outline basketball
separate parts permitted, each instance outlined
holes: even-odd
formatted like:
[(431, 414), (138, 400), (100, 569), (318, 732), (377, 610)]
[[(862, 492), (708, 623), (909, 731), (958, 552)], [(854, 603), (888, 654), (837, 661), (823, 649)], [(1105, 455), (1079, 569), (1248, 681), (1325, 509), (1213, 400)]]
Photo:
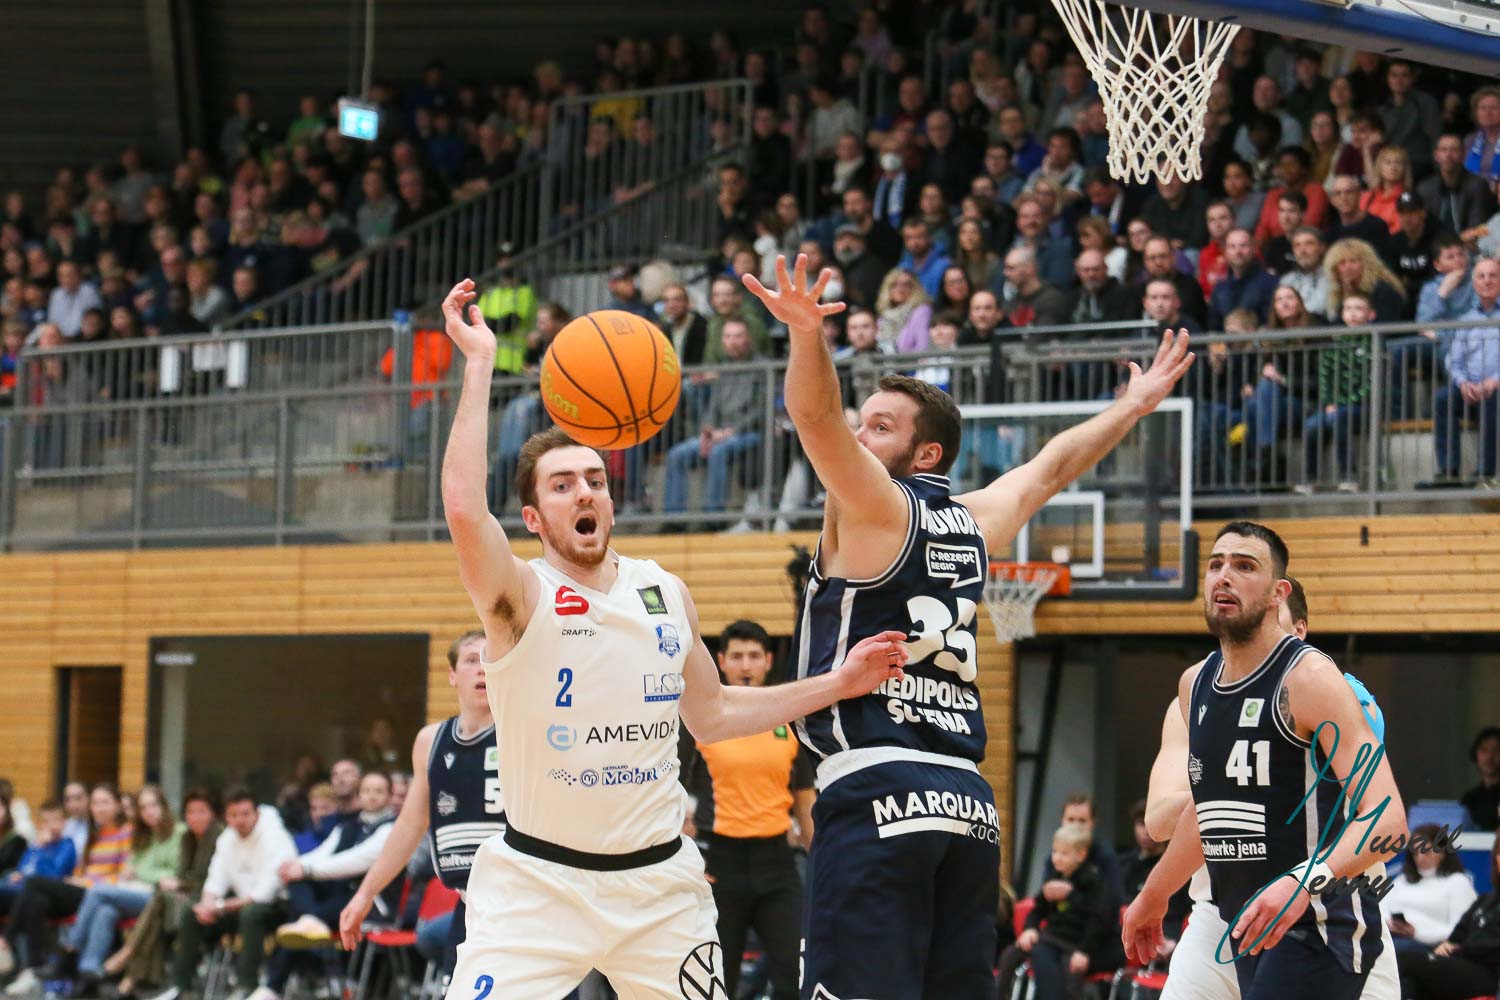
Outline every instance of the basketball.
[(673, 414), (681, 393), (681, 372), (673, 346), (653, 323), (634, 314), (617, 310), (599, 310), (572, 320), (556, 335), (541, 364), (540, 386), (545, 408), (555, 423), (580, 444), (603, 449), (625, 449), (653, 437)]

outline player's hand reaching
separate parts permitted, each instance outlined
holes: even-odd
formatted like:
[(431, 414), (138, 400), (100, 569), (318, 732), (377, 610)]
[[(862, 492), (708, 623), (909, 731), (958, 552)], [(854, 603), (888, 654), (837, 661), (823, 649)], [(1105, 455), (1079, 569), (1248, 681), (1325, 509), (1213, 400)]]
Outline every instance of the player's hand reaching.
[(1153, 411), (1172, 390), (1193, 363), (1195, 355), (1188, 351), (1189, 333), (1183, 329), (1176, 332), (1167, 331), (1149, 368), (1144, 373), (1136, 362), (1129, 362), (1130, 378), (1122, 397), (1132, 403), (1138, 413), (1143, 416)]
[(356, 893), (341, 912), (339, 917), (338, 936), (344, 950), (352, 952), (358, 945), (362, 937), (362, 926), (373, 904), (373, 899), (361, 891)]
[(807, 256), (800, 253), (796, 259), (793, 272), (789, 277), (785, 255), (778, 255), (776, 264), (777, 292), (765, 288), (754, 274), (747, 272), (742, 276), (743, 285), (761, 300), (775, 318), (785, 324), (793, 332), (806, 332), (815, 331), (821, 336), (822, 318), (842, 312), (846, 307), (844, 302), (822, 303), (821, 298), (832, 276), (832, 270), (825, 268), (810, 288), (807, 279)]
[(496, 338), (485, 322), (475, 301), (477, 297), (474, 282), (466, 277), (454, 286), (443, 301), (442, 306), (446, 332), (466, 358), (493, 358), (496, 350)]
[(1151, 892), (1143, 891), (1129, 905), (1122, 921), (1122, 942), (1127, 960), (1131, 963), (1144, 966), (1149, 964), (1164, 941), (1162, 922), (1167, 908), (1167, 899), (1156, 900)]
[(850, 650), (837, 670), (841, 688), (840, 699), (859, 697), (870, 693), (887, 680), (904, 676), (904, 666), (909, 656), (905, 643), (907, 635), (903, 632), (891, 630), (863, 639)]
[(1235, 955), (1258, 954), (1274, 947), (1304, 912), (1311, 898), (1295, 876), (1287, 875), (1276, 880), (1242, 910), (1240, 917), (1231, 934)]

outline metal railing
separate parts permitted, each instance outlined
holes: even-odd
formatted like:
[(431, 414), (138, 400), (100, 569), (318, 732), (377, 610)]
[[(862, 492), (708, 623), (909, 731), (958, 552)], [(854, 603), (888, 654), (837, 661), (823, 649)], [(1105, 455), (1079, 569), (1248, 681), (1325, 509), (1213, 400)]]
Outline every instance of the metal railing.
[[(589, 217), (640, 192), (644, 186), (671, 176), (728, 148), (749, 145), (753, 88), (749, 79), (740, 78), (613, 93), (571, 96), (553, 101), (538, 202), (544, 234), (552, 234), (578, 220)], [(638, 117), (650, 121), (646, 136), (636, 134)]]
[[(344, 379), (304, 377), (313, 367), (283, 363), (282, 375), (236, 385), (211, 379), (192, 390), (102, 399), (91, 391), (89, 348), (61, 348), (25, 355), (16, 407), (1, 421), (0, 536), (9, 548), (438, 538), (444, 535), (438, 473), (462, 370), (456, 353), (431, 363), (448, 344), (442, 333), (386, 326), (368, 329), (369, 348), (389, 341), (391, 381), (376, 366), (344, 366)], [(1195, 507), (1350, 505), (1373, 513), (1390, 503), (1500, 500), (1479, 481), (1496, 477), (1496, 405), (1463, 406), (1439, 362), (1449, 324), (1423, 324), (1440, 335), (1429, 341), (1410, 323), (1358, 331), (1336, 328), (1197, 337), (1198, 363), (1180, 391), (1195, 400)], [(815, 525), (821, 509), (817, 485), (780, 402), (786, 362), (765, 360), (685, 371), (682, 400), (667, 428), (642, 446), (608, 455), (621, 531), (678, 526), (763, 530)], [(960, 404), (1109, 398), (1121, 381), (1123, 363), (1149, 360), (1156, 342), (1150, 337), (1085, 343), (1041, 343), (1033, 330), (989, 348), (964, 348), (911, 356), (871, 354), (837, 361), (845, 401), (862, 400), (885, 371), (907, 371), (947, 388)], [(546, 421), (533, 379), (497, 376), (491, 402), (492, 507), (514, 527), (520, 524), (510, 481), (522, 442)], [(250, 358), (296, 355), (296, 341), (324, 335), (311, 333), (187, 339), (155, 350), (244, 344)], [(1443, 490), (1418, 489), (1442, 472), (1456, 473)]]

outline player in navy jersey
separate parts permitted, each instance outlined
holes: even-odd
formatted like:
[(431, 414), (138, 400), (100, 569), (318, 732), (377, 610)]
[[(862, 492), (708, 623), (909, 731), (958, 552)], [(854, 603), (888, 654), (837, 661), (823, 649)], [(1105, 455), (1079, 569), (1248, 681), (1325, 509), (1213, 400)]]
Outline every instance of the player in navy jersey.
[(1123, 938), (1129, 958), (1151, 957), (1161, 940), (1161, 918), (1169, 895), (1206, 861), (1215, 907), (1230, 929), (1215, 957), (1222, 962), (1233, 958), (1243, 1000), (1358, 999), (1384, 946), (1377, 898), (1385, 864), (1394, 854), (1376, 852), (1371, 845), (1406, 833), (1405, 810), (1387, 760), (1349, 683), (1327, 656), (1282, 629), (1277, 615), (1290, 594), (1285, 543), (1271, 529), (1251, 522), (1231, 522), (1220, 531), (1208, 560), (1204, 586), (1205, 618), (1220, 647), (1181, 676), (1178, 695), (1188, 733), (1188, 772), (1195, 808), (1182, 810), (1167, 852), (1126, 914)]
[(823, 530), (794, 640), (796, 677), (818, 676), (836, 665), (852, 638), (888, 628), (907, 633), (906, 677), (810, 715), (796, 726), (799, 737), (819, 759), (816, 828), (804, 918), (803, 997), (836, 1000), (853, 998), (975, 1000), (992, 995), (1000, 844), (992, 790), (977, 772), (986, 748), (978, 689), (975, 621), (992, 550), (1002, 550), (1046, 501), (1095, 464), (1168, 394), (1191, 363), (1186, 331), (1166, 336), (1148, 372), (1133, 364), (1131, 382), (1114, 405), (1098, 416), (1053, 438), (1033, 460), (975, 492), (953, 498), (946, 474), (957, 456), (962, 431), (957, 406), (946, 393), (920, 380), (887, 374), (862, 408), (857, 432), (845, 424), (837, 374), (822, 334), (822, 320), (845, 306), (820, 302), (831, 275), (827, 269), (811, 284), (801, 255), (789, 276), (785, 259), (777, 261), (778, 292), (769, 291), (748, 273), (743, 282), (790, 331), (790, 355), (784, 398), (802, 447), (828, 493)]
[[(340, 937), (345, 949), (352, 950), (360, 940), (361, 928), (376, 898), (404, 869), (428, 832), (435, 872), (445, 885), (462, 893), (466, 888), (473, 857), (481, 842), (505, 830), (504, 804), (500, 794), (495, 733), (481, 662), (484, 640), (483, 629), (472, 630), (455, 639), (448, 651), (448, 683), (457, 690), (459, 714), (420, 729), (412, 748), (413, 775), (405, 803), (380, 853), (338, 921)], [(464, 909), (461, 902), (451, 916), (447, 969), (451, 971), (452, 951), (464, 938)]]

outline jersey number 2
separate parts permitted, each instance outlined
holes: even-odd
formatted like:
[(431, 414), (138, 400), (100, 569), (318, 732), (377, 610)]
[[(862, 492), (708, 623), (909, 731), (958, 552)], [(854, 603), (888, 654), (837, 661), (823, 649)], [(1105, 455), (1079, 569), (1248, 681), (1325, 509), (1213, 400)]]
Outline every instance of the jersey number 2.
[(1252, 751), (1255, 758), (1255, 766), (1253, 770), (1256, 786), (1270, 786), (1270, 770), (1269, 766), (1270, 746), (1269, 740), (1260, 740), (1253, 743), (1247, 740), (1238, 740), (1233, 745), (1226, 764), (1225, 773), (1227, 777), (1235, 779), (1240, 786), (1249, 786), (1252, 773), (1249, 757)]
[(559, 670), (557, 677), (560, 687), (555, 701), (556, 707), (572, 707), (572, 698), (569, 690), (573, 679), (573, 671), (569, 668), (564, 667)]
[(955, 672), (962, 681), (973, 681), (977, 674), (975, 636), (967, 630), (976, 615), (977, 603), (969, 599), (957, 598), (957, 615), (938, 599), (924, 595), (908, 599), (907, 610), (918, 638), (908, 644), (909, 662), (915, 663), (936, 652), (933, 663), (941, 669)]

